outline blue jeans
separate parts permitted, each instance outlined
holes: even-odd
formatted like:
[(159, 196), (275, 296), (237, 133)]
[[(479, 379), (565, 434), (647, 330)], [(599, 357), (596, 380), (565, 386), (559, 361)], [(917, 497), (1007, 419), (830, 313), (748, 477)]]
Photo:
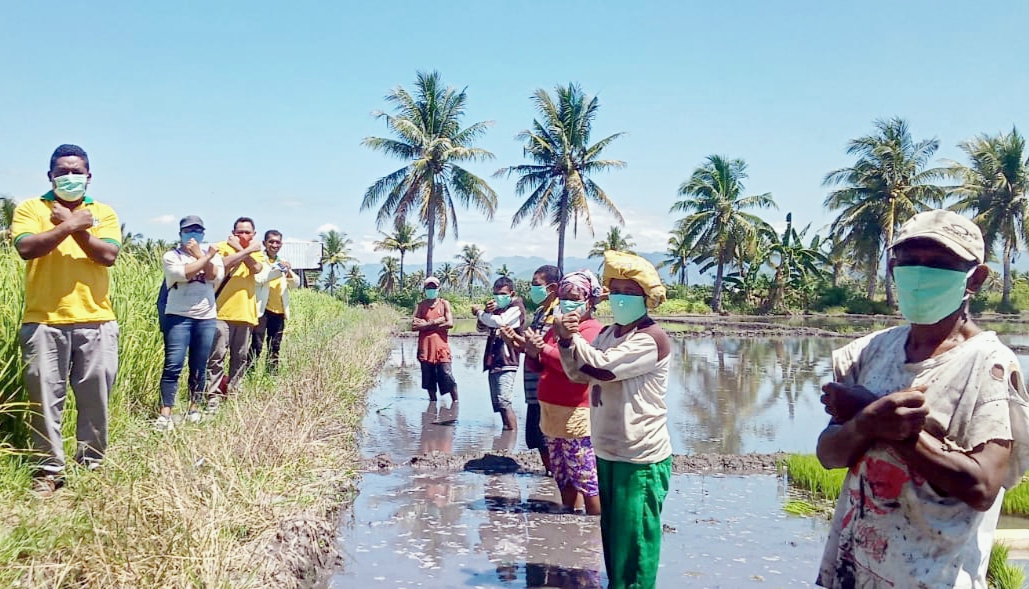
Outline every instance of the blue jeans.
[(187, 347), (189, 352), (189, 376), (188, 383), (191, 402), (197, 403), (201, 400), (206, 384), (206, 365), (211, 352), (216, 330), (216, 319), (193, 319), (185, 316), (169, 314), (165, 319), (164, 325), (165, 347), (165, 362), (160, 384), (162, 407), (174, 407), (179, 377), (186, 359)]

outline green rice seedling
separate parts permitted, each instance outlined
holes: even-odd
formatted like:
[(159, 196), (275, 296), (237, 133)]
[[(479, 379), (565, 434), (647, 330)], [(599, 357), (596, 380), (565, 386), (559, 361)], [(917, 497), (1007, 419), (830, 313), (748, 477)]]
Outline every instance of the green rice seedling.
[(996, 543), (992, 548), (989, 559), (987, 573), (987, 581), (990, 589), (1021, 589), (1025, 582), (1025, 573), (1024, 569), (1008, 562), (1009, 549), (1004, 544)]
[(783, 510), (791, 515), (806, 516), (811, 516), (821, 511), (818, 507), (811, 503), (803, 500), (794, 499), (790, 499), (783, 505)]
[(835, 501), (839, 495), (846, 473), (846, 469), (838, 469), (828, 470), (823, 467), (815, 455), (809, 455), (791, 454), (786, 457), (781, 464), (785, 469), (791, 486), (811, 493), (814, 497), (831, 501)]
[(1029, 479), (1024, 479), (1015, 487), (1005, 493), (1002, 506), (1002, 513), (1027, 517), (1029, 517)]

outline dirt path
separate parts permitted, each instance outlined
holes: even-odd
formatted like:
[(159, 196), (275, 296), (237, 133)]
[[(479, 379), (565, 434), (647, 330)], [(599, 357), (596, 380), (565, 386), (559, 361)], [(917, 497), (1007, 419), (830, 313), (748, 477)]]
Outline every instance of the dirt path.
[[(444, 472), (465, 471), (492, 474), (527, 473), (540, 474), (544, 472), (538, 453), (529, 451), (519, 452), (491, 451), (453, 455), (436, 452), (416, 456), (397, 462), (389, 455), (384, 453), (363, 461), (362, 470), (369, 472), (386, 472), (399, 467), (410, 467), (421, 472)], [(677, 474), (765, 474), (775, 472), (779, 461), (785, 457), (784, 453), (770, 454), (727, 454), (673, 455), (673, 472)]]

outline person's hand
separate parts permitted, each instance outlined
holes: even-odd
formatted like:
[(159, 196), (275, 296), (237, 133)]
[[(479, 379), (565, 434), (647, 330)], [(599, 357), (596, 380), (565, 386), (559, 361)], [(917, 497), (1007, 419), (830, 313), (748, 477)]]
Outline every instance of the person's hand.
[(531, 328), (527, 328), (525, 332), (525, 341), (524, 345), (525, 349), (525, 353), (533, 357), (538, 358), (545, 345), (542, 334)]
[(485, 305), (485, 311), (488, 313), (493, 313), (496, 309), (497, 308), (496, 303), (494, 300), (489, 300)]
[(291, 271), (291, 264), (287, 261), (281, 260), (283, 261), (279, 261), (279, 263), (284, 269), (286, 274), (289, 274)]
[(832, 416), (834, 421), (841, 424), (847, 422), (866, 406), (877, 400), (877, 396), (866, 388), (859, 385), (853, 387), (834, 382), (830, 382), (822, 386), (823, 393), (820, 398), (821, 403), (825, 406), (825, 411)]
[(858, 428), (869, 437), (889, 441), (905, 441), (917, 436), (923, 429), (929, 410), (925, 403), (924, 388), (903, 390), (883, 396), (862, 409), (854, 418), (858, 420)]
[(563, 314), (554, 317), (553, 328), (555, 329), (559, 339), (567, 340), (571, 338), (574, 334), (579, 332), (579, 322), (580, 316), (578, 310)]
[(238, 236), (233, 234), (228, 237), (227, 241), (228, 245), (238, 252), (242, 251), (244, 248)]
[(212, 260), (217, 254), (218, 256), (218, 249), (213, 246), (209, 246), (205, 256)]
[(482, 307), (479, 305), (471, 305), (471, 312), (473, 316), (477, 316), (482, 310)]
[(256, 253), (262, 251), (262, 243), (254, 239), (250, 243), (245, 249), (248, 253)]
[(81, 231), (92, 227), (94, 223), (92, 213), (83, 207), (73, 211), (66, 207), (63, 203), (55, 201), (52, 208), (51, 221), (54, 225), (64, 225), (73, 232)]
[(184, 245), (185, 251), (195, 258), (199, 259), (204, 255), (200, 247), (200, 246), (194, 238), (190, 238), (190, 240)]
[(518, 334), (512, 327), (506, 325), (499, 328), (499, 333), (505, 341), (519, 349), (523, 349), (526, 341), (525, 337)]
[(91, 212), (84, 208), (80, 208), (72, 213), (71, 218), (67, 221), (76, 232), (86, 230), (94, 226), (94, 218)]
[(597, 407), (602, 406), (602, 387), (599, 385), (593, 385), (591, 389), (591, 406)]

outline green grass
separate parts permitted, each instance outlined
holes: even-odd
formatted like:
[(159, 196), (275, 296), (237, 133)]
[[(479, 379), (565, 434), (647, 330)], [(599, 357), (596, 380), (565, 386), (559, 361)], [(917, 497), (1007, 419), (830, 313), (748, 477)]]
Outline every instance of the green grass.
[[(388, 350), (390, 333), (400, 317), (387, 305), (371, 309), (350, 308), (329, 296), (304, 290), (296, 292), (281, 355), (281, 378), (256, 371), (245, 380), (242, 392), (214, 416), (197, 425), (182, 424), (172, 432), (155, 432), (151, 426), (164, 354), (154, 306), (160, 272), (155, 259), (122, 255), (113, 269), (112, 298), (121, 328), (119, 377), (110, 404), (111, 441), (103, 468), (93, 473), (72, 466), (66, 474), (67, 486), (45, 502), (31, 495), (29, 463), (9, 446), (0, 446), (0, 586), (121, 587), (297, 587), (306, 551), (334, 545), (335, 510), (352, 483), (357, 456), (356, 436), (363, 413), (363, 394)], [(17, 358), (22, 264), (9, 250), (0, 252), (0, 346), (5, 358)], [(20, 366), (18, 360), (0, 364), (0, 422), (5, 441), (19, 448), (25, 444)], [(74, 444), (74, 408), (69, 402), (62, 423), (70, 453)], [(312, 542), (299, 541), (297, 529), (318, 535)]]
[(994, 544), (989, 559), (987, 574), (987, 581), (991, 589), (1021, 589), (1025, 582), (1025, 570), (1008, 562), (1008, 548), (1001, 544)]
[(846, 475), (846, 469), (838, 469), (828, 470), (822, 467), (816, 456), (812, 455), (790, 454), (782, 461), (781, 467), (785, 468), (790, 485), (798, 489), (806, 491), (816, 498), (835, 502), (842, 488), (843, 481)]
[(1029, 517), (1029, 479), (1023, 479), (1016, 487), (1006, 493), (1003, 500), (1002, 513)]

